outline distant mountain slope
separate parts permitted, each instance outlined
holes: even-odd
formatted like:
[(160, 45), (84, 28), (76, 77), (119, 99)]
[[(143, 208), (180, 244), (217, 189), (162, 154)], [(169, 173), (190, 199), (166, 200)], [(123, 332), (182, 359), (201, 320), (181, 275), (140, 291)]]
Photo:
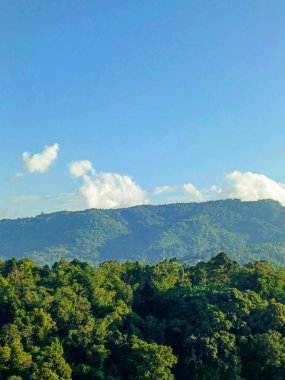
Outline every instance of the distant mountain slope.
[(4, 258), (29, 256), (39, 263), (51, 263), (61, 257), (76, 258), (93, 262), (114, 259), (120, 260), (137, 259), (148, 262), (160, 261), (164, 256), (168, 258), (176, 256), (181, 260), (192, 262), (206, 259), (220, 251), (226, 251), (228, 255), (242, 263), (254, 259), (266, 259), (278, 264), (285, 264), (285, 208), (275, 201), (267, 200), (252, 202), (242, 202), (238, 200), (221, 200), (202, 203), (186, 203), (152, 206), (138, 206), (129, 208), (113, 210), (101, 210), (93, 209), (77, 212), (59, 212), (51, 214), (45, 214), (32, 218), (0, 221), (0, 256)]

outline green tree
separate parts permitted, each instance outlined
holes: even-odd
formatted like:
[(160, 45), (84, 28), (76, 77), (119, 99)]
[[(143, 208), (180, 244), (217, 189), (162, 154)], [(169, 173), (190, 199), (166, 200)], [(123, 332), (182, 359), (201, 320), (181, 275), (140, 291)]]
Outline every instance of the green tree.
[(133, 365), (135, 369), (134, 376), (133, 374), (132, 378), (140, 380), (169, 380), (174, 379), (174, 375), (172, 374), (171, 369), (177, 362), (176, 356), (174, 356), (170, 347), (159, 345), (155, 343), (148, 343), (134, 336), (132, 339), (132, 355)]

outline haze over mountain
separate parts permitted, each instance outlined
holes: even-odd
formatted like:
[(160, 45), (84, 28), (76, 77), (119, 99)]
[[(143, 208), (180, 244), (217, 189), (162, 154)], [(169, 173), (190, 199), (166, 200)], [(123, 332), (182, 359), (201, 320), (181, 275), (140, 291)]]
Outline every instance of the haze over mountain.
[(114, 259), (121, 261), (132, 259), (147, 262), (155, 262), (176, 256), (180, 260), (192, 263), (214, 256), (220, 251), (224, 251), (231, 257), (242, 263), (255, 259), (266, 259), (277, 264), (285, 264), (285, 209), (280, 203), (270, 200), (264, 200), (252, 202), (243, 202), (239, 200), (222, 200), (199, 203), (184, 203), (154, 206), (148, 205), (112, 210), (91, 209), (77, 212), (58, 212), (50, 214), (43, 214), (36, 217), (11, 220), (7, 219), (0, 221), (0, 254), (3, 259), (14, 257), (30, 257), (39, 263), (52, 263), (61, 257), (76, 258), (94, 263)]

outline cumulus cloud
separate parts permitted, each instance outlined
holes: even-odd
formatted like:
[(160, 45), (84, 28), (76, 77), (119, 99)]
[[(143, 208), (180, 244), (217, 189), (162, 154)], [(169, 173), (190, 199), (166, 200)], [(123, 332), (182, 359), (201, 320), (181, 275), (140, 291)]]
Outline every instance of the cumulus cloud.
[(124, 207), (146, 204), (149, 203), (146, 192), (141, 189), (141, 187), (134, 182), (131, 177), (115, 173), (104, 173), (106, 172), (97, 173), (89, 160), (82, 161), (76, 161), (69, 164), (69, 172), (73, 177), (82, 178), (83, 184), (79, 189), (89, 208), (99, 208), (104, 209)]
[(170, 193), (176, 190), (178, 186), (171, 186), (165, 185), (167, 186), (161, 186), (155, 187), (153, 191), (152, 190), (152, 195), (158, 195), (168, 193)]
[(285, 185), (271, 179), (264, 175), (251, 172), (245, 172), (233, 171), (225, 176), (225, 180), (222, 186), (214, 185), (206, 189), (199, 190), (192, 184), (184, 184), (184, 190), (189, 196), (189, 200), (194, 201), (202, 201), (222, 199), (233, 198), (237, 198), (243, 201), (253, 201), (263, 199), (271, 199), (279, 201), (283, 205), (285, 206)]
[(183, 186), (184, 191), (190, 196), (191, 200), (192, 201), (196, 202), (200, 202), (204, 200), (205, 198), (201, 191), (198, 190), (193, 184), (189, 183), (188, 183)]
[[(43, 173), (47, 171), (50, 166), (55, 160), (57, 158), (59, 149), (59, 145), (55, 144), (51, 146), (45, 146), (45, 147), (42, 153), (38, 153), (31, 156), (29, 152), (24, 152), (22, 155), (23, 162), (25, 167), (29, 173)], [(17, 173), (15, 177), (19, 177), (23, 174), (21, 173)]]
[(77, 177), (82, 177), (88, 173), (95, 174), (95, 170), (94, 170), (91, 162), (87, 160), (81, 160), (83, 161), (78, 161), (72, 162), (69, 166), (69, 171), (72, 176)]
[(227, 178), (230, 183), (230, 187), (224, 191), (224, 195), (228, 198), (238, 198), (245, 201), (251, 201), (259, 199), (273, 199), (278, 201), (285, 206), (285, 188), (284, 184), (279, 183), (271, 179), (264, 175), (255, 173), (249, 172), (242, 173), (238, 171), (235, 171), (227, 175)]

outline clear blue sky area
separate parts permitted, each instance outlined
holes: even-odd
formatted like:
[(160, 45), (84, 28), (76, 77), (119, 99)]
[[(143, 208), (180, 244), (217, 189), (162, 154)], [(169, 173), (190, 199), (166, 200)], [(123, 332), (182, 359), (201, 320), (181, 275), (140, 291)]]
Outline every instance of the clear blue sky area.
[[(192, 1), (96, 1), (52, 0), (8, 1), (0, 0), (0, 98), (1, 166), (0, 207), (21, 210), (18, 202), (4, 206), (13, 197), (76, 192), (80, 184), (69, 177), (68, 165), (71, 161), (90, 160), (97, 171), (127, 174), (146, 191), (162, 185), (181, 185), (190, 182), (202, 189), (218, 183), (225, 174), (236, 170), (263, 174), (279, 182), (285, 183), (285, 2), (256, 0)], [(22, 170), (22, 152), (27, 151), (32, 154), (41, 152), (45, 146), (58, 143), (60, 148), (57, 159), (45, 174), (33, 173), (13, 181), (7, 178)], [(27, 207), (22, 214), (36, 213), (45, 203)], [(46, 211), (61, 207), (55, 204)]]

